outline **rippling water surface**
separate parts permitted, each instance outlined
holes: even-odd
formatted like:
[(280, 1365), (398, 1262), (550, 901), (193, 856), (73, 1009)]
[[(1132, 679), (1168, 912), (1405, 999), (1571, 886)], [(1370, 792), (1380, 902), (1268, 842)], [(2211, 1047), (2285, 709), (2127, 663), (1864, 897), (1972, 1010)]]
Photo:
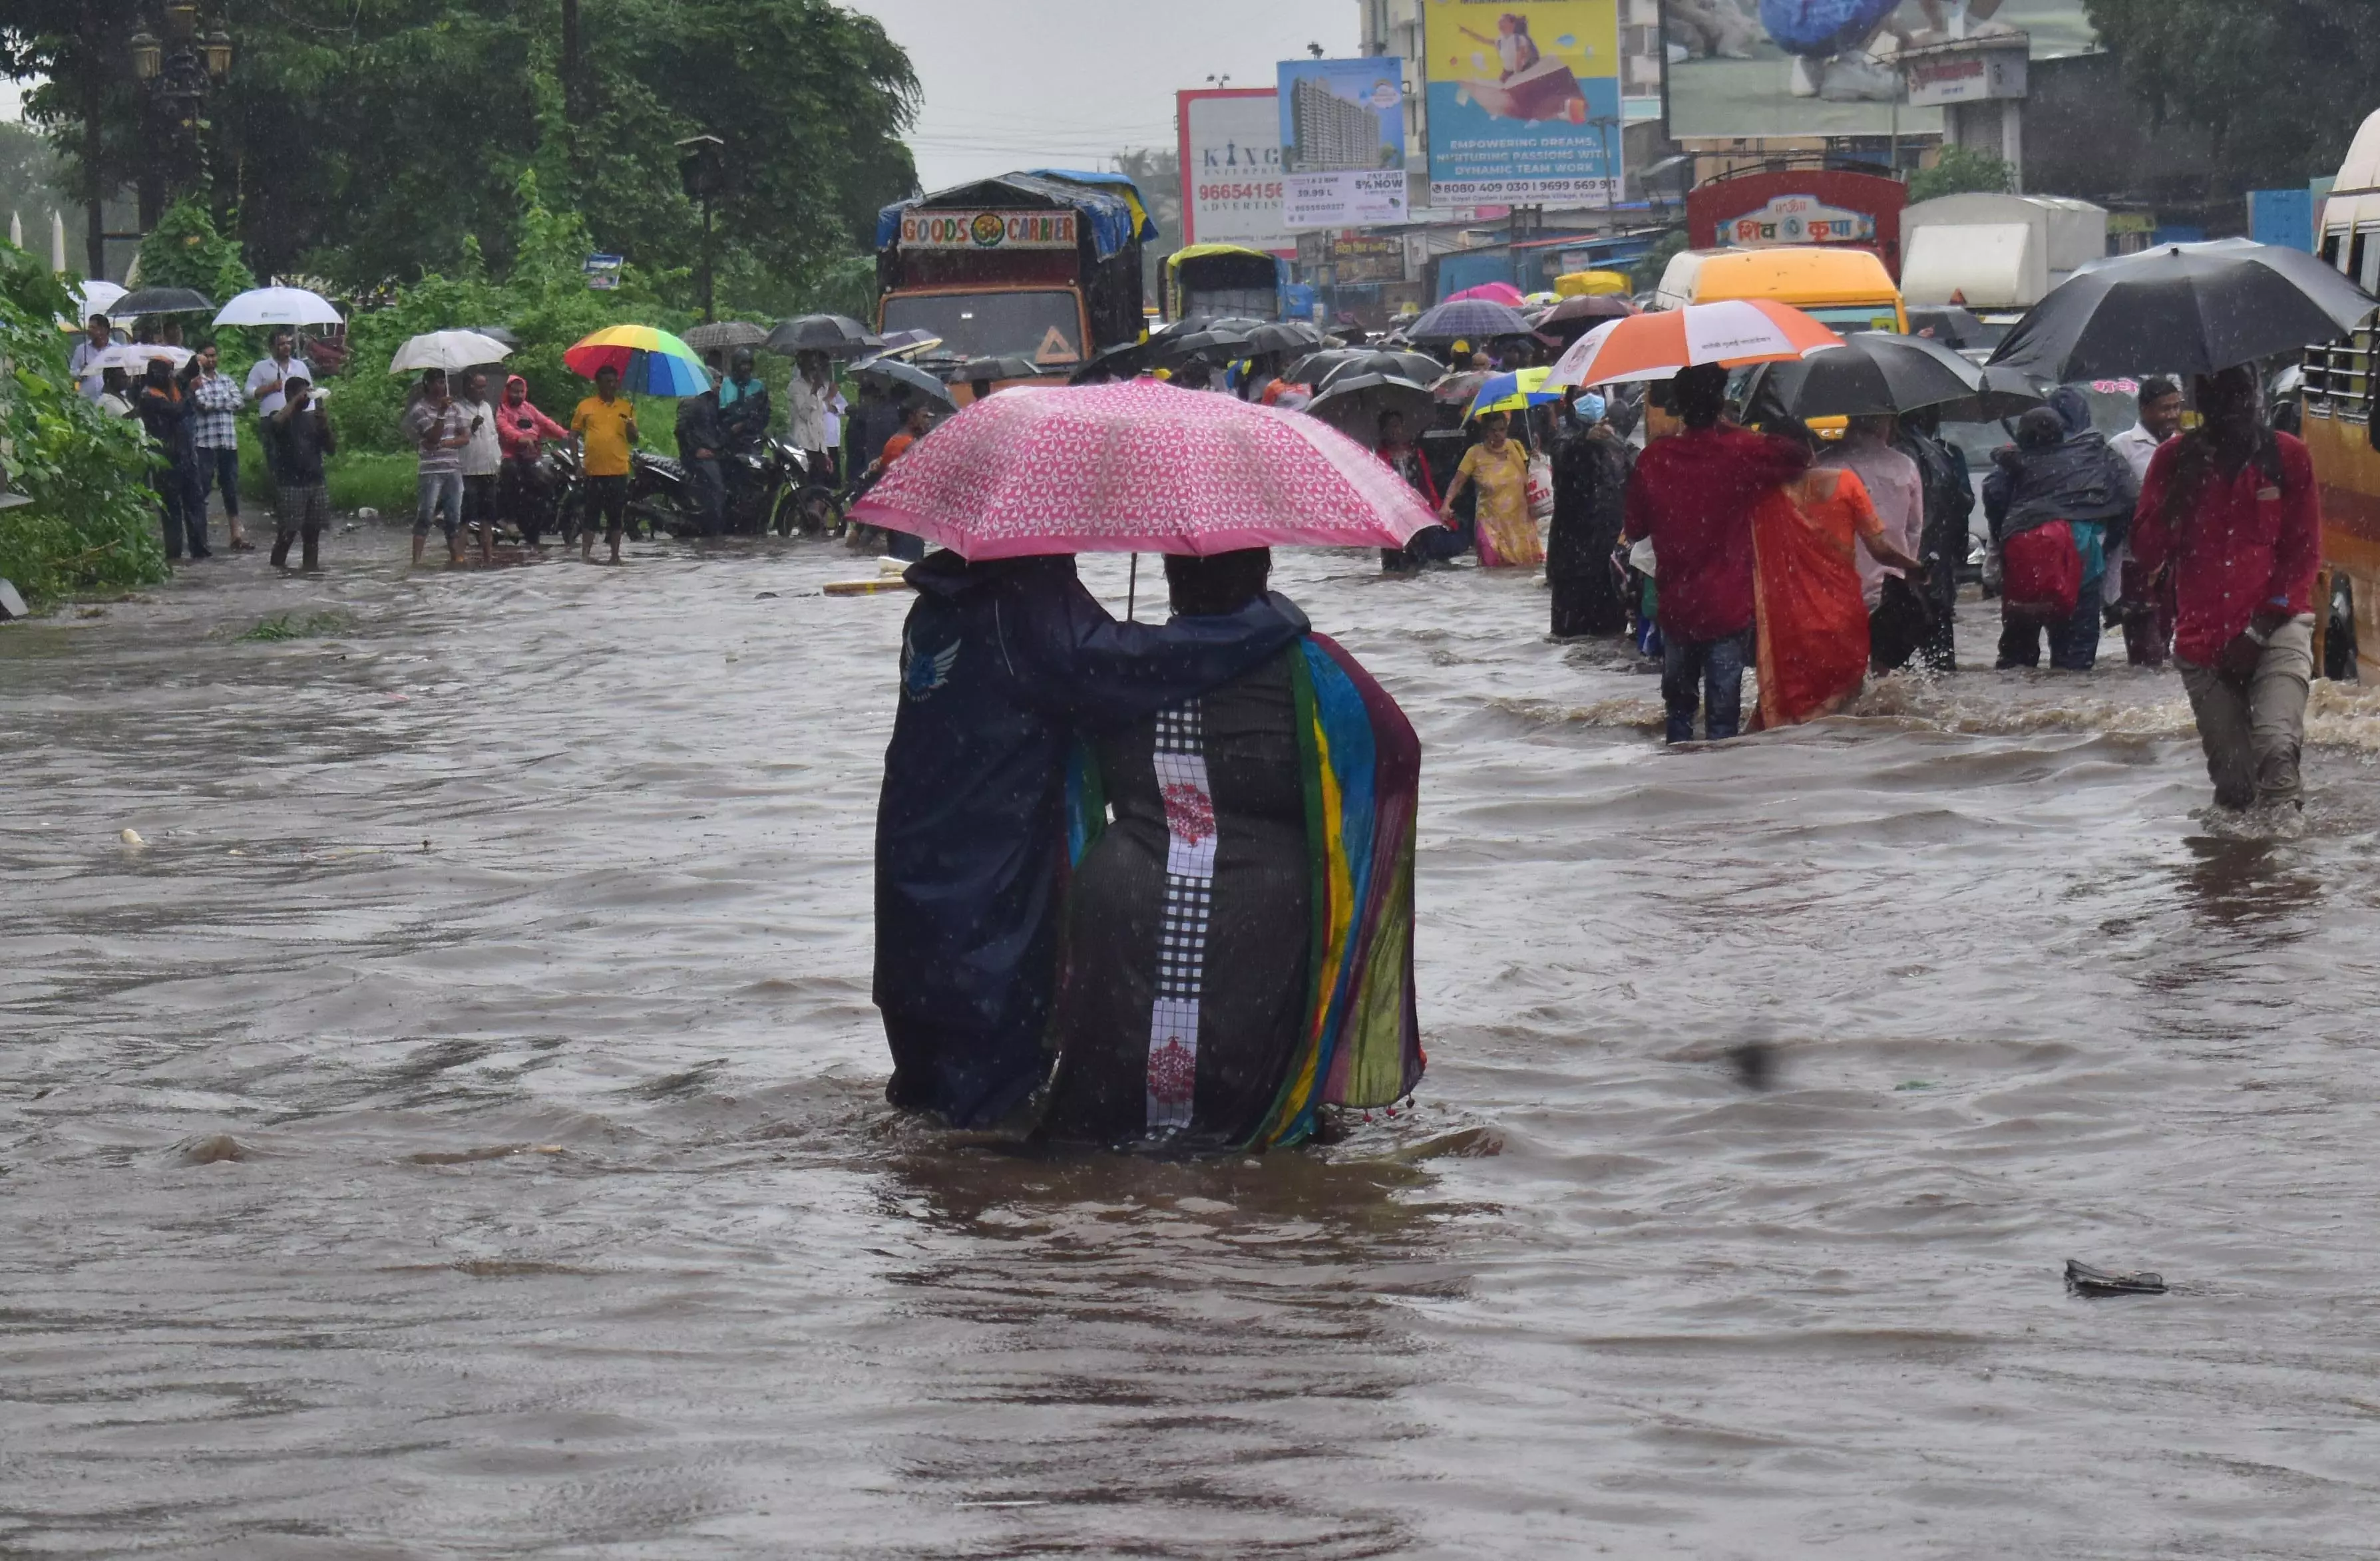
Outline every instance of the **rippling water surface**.
[[(2380, 1548), (2379, 696), (2320, 690), (2306, 828), (2290, 839), (2214, 830), (2178, 680), (2113, 667), (2088, 680), (1986, 672), (1872, 690), (1856, 717), (1717, 750), (1661, 751), (1655, 684), (1607, 650), (1545, 644), (1540, 587), (1464, 571), (1383, 583), (1354, 556), (1291, 557), (1280, 581), (1400, 696), (1427, 743), (1419, 968), (1431, 1069), (1417, 1107), (1326, 1151), (1194, 1166), (1014, 1157), (894, 1120), (868, 992), (870, 831), (905, 599), (819, 596), (868, 565), (833, 548), (632, 551), (630, 566), (407, 573), (399, 533), (339, 534), (321, 581), (279, 580), (253, 556), (198, 568), (148, 599), (0, 633), (0, 1555), (275, 1558), (922, 1556), (2362, 1557)], [(2088, 1302), (2063, 1293), (2063, 1258), (2166, 1273), (2168, 1297)], [(277, 644), (235, 637), (282, 613), (316, 633)], [(1086, 575), (1120, 598), (1126, 567), (1102, 559)]]

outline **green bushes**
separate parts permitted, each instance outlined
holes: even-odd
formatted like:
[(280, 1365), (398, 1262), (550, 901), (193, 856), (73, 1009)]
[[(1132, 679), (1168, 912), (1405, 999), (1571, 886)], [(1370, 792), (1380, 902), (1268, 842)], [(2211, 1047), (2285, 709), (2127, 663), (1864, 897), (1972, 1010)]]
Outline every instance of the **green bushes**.
[(149, 459), (138, 424), (109, 417), (82, 397), (67, 372), (71, 337), (55, 328), (55, 317), (73, 312), (73, 302), (56, 278), (23, 249), (0, 242), (0, 471), (10, 488), (32, 502), (0, 510), (0, 577), (9, 578), (36, 605), (72, 592), (150, 584), (166, 577), (161, 529), (146, 481)]

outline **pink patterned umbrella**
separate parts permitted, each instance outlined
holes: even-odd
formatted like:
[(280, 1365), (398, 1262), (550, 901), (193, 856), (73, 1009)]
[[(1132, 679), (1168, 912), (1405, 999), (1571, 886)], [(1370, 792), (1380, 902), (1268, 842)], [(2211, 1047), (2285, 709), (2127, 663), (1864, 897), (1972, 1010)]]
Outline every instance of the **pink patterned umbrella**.
[(851, 512), (852, 519), (920, 536), (973, 560), (1078, 551), (1146, 551), (1207, 555), (1257, 546), (1401, 547), (1416, 532), (1439, 523), (1417, 494), (1371, 453), (1326, 424), (1301, 413), (1245, 404), (1232, 396), (1135, 381), (1086, 387), (1016, 387), (975, 402), (902, 456)]
[(1525, 302), (1524, 296), (1518, 288), (1511, 284), (1502, 282), (1491, 282), (1450, 294), (1443, 301), (1451, 302), (1458, 300), (1474, 299), (1497, 303), (1517, 309), (1523, 308)]

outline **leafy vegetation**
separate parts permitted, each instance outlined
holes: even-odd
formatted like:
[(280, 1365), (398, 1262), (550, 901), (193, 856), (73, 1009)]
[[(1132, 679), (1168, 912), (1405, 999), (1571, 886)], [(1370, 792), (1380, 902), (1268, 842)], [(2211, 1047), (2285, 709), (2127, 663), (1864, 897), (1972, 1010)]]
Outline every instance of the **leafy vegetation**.
[[(715, 203), (721, 301), (774, 316), (829, 284), (839, 262), (871, 247), (875, 208), (914, 188), (915, 167), (901, 137), (913, 120), (917, 87), (907, 58), (875, 21), (824, 0), (283, 0), (230, 13), (235, 65), (209, 103), (207, 209), (259, 275), (311, 274), (352, 292), (468, 272), (474, 262), (510, 271), (519, 180), (533, 171), (550, 206), (582, 214), (590, 247), (624, 255), (679, 307), (691, 307), (702, 224), (679, 178), (677, 139), (707, 132), (727, 142), (734, 184)], [(47, 130), (72, 188), (112, 189), (147, 175), (149, 216), (157, 217), (153, 148), (146, 143), (122, 45), (139, 23), (132, 0), (15, 0), (0, 11), (0, 71), (34, 80), (27, 114)], [(577, 18), (577, 55), (565, 56), (565, 11)]]
[(1955, 143), (1942, 146), (1934, 165), (1913, 172), (1908, 181), (1908, 199), (1912, 203), (1960, 193), (2008, 193), (2014, 189), (2014, 170), (2009, 163), (1997, 156)]
[[(256, 285), (256, 279), (245, 261), (240, 243), (221, 234), (204, 205), (187, 200), (171, 207), (141, 242), (137, 263), (142, 286), (191, 287), (220, 304), (240, 292)], [(205, 316), (187, 317), (203, 333), (207, 324)]]
[(71, 298), (42, 260), (0, 240), (0, 474), (32, 502), (0, 510), (0, 570), (32, 603), (47, 602), (70, 592), (152, 583), (165, 576), (161, 534), (145, 481), (149, 459), (139, 426), (107, 417), (82, 397), (67, 374), (69, 337), (54, 327), (55, 316), (72, 311)]

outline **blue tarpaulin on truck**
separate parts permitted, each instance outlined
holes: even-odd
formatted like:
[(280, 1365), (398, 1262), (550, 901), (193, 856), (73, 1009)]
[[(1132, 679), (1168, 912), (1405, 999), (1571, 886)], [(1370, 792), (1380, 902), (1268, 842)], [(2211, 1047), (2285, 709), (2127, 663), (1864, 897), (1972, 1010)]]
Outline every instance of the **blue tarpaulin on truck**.
[(880, 251), (891, 248), (899, 236), (901, 213), (917, 206), (992, 204), (1002, 188), (1047, 201), (1055, 201), (1078, 211), (1088, 224), (1098, 260), (1111, 259), (1136, 236), (1146, 239), (1157, 236), (1156, 224), (1148, 219), (1135, 188), (1123, 175), (1046, 170), (1033, 174), (1018, 173), (981, 181), (885, 207), (880, 212), (876, 247)]

